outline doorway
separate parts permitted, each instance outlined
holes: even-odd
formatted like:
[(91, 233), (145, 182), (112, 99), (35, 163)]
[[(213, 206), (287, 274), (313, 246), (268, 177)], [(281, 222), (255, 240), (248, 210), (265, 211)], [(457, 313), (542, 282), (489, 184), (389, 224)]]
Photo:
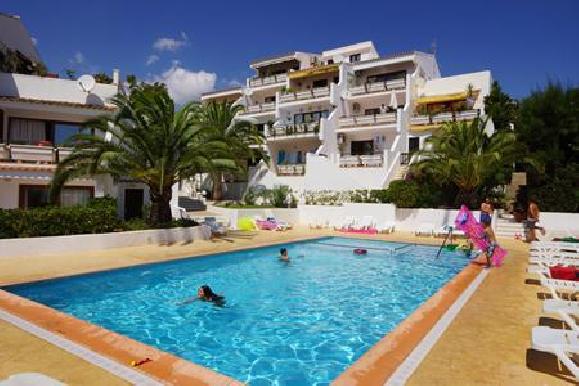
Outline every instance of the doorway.
[(126, 189), (124, 197), (124, 219), (129, 220), (143, 217), (144, 193), (144, 189)]
[(419, 137), (410, 137), (409, 140), (409, 153), (412, 153), (418, 151), (420, 146)]

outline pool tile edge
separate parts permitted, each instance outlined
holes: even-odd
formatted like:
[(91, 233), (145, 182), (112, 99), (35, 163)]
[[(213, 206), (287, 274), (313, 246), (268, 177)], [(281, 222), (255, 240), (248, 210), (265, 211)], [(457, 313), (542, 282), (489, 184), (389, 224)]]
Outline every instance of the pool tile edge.
[[(243, 385), (243, 383), (205, 367), (198, 365), (129, 338), (60, 312), (43, 305), (10, 293), (0, 290), (0, 318), (38, 337), (47, 341), (92, 364), (100, 367), (128, 381), (136, 384), (159, 385), (163, 384), (180, 385)], [(133, 360), (141, 360), (147, 357), (153, 360), (141, 366), (136, 370), (127, 365)]]

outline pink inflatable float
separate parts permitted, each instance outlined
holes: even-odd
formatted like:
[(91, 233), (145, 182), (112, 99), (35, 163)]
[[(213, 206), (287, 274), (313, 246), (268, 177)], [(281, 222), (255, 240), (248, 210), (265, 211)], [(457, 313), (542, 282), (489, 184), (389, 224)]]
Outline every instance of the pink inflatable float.
[[(468, 238), (472, 240), (476, 248), (486, 251), (489, 245), (489, 243), (485, 237), (485, 233), (483, 225), (479, 223), (465, 205), (462, 205), (455, 220), (455, 224), (456, 228), (463, 231)], [(494, 250), (492, 257), (492, 264), (495, 266), (500, 266), (508, 252), (497, 245)]]

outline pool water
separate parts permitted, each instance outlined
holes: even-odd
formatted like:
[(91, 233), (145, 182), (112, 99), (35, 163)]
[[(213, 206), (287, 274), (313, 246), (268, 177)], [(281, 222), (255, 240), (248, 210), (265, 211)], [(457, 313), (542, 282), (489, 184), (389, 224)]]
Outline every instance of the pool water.
[[(459, 272), (468, 262), (462, 253), (445, 251), (436, 259), (437, 247), (341, 238), (324, 238), (315, 240), (108, 271), (40, 282), (6, 287), (7, 290), (212, 369), (252, 385), (327, 385)], [(182, 305), (179, 301), (196, 295), (197, 287), (208, 283), (215, 291), (226, 297), (226, 305), (221, 307), (198, 301)], [(278, 260), (280, 246), (288, 248), (291, 260), (289, 264)], [(362, 257), (353, 253), (353, 248), (366, 248), (369, 252)]]

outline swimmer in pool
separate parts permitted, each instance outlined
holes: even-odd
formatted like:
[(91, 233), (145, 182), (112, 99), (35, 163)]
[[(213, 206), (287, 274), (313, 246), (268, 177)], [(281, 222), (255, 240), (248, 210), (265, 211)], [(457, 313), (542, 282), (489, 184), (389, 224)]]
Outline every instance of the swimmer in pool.
[(222, 307), (225, 303), (225, 298), (221, 295), (215, 294), (211, 288), (206, 284), (201, 286), (198, 290), (197, 297), (188, 298), (177, 304), (181, 305), (190, 303), (198, 300), (208, 302), (212, 302), (214, 305)]
[(290, 260), (288, 254), (288, 252), (286, 248), (282, 248), (281, 247), (280, 252), (279, 260), (285, 262), (289, 262)]

